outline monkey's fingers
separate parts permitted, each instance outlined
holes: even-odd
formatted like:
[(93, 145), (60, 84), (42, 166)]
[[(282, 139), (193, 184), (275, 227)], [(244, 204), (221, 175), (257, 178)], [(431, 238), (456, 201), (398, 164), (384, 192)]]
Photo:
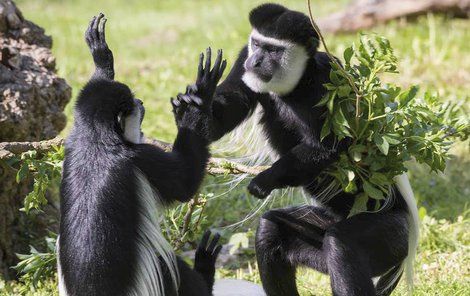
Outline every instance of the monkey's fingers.
[(99, 25), (101, 21), (101, 20), (104, 16), (103, 12), (102, 14), (101, 12), (96, 19), (94, 21), (92, 29), (92, 34), (94, 42), (97, 42), (99, 39), (99, 35), (98, 31)]
[(192, 102), (200, 106), (204, 105), (203, 104), (203, 102), (201, 98), (197, 96), (192, 94), (189, 94), (185, 96), (188, 96), (191, 100)]
[(213, 252), (217, 245), (220, 238), (220, 234), (216, 233), (213, 237), (212, 240), (207, 248), (207, 252), (208, 250), (210, 253), (214, 253)]
[(107, 20), (108, 19), (104, 18), (103, 19), (98, 28), (99, 38), (100, 42), (106, 44), (105, 35), (105, 27)]
[(94, 16), (90, 21), (87, 29), (85, 33), (85, 38), (88, 46), (91, 47), (93, 42), (92, 30), (94, 22), (95, 22), (96, 16)]
[(205, 77), (208, 78), (209, 72), (210, 74), (211, 64), (211, 47), (208, 47), (206, 50), (206, 58), (204, 72)]
[(202, 79), (204, 72), (203, 66), (204, 58), (204, 53), (200, 53), (199, 60), (198, 71), (197, 75), (197, 79), (196, 80), (198, 84)]
[(179, 100), (172, 98), (170, 98), (170, 101), (173, 107), (173, 109), (175, 109), (180, 106), (181, 106), (181, 104)]
[(195, 94), (198, 90), (198, 88), (196, 84), (189, 84), (191, 85), (187, 85), (186, 90), (186, 94)]
[(206, 230), (199, 244), (199, 249), (201, 250), (205, 250), (209, 239), (211, 234), (210, 230)]
[(214, 258), (215, 259), (216, 259), (222, 249), (223, 246), (222, 245), (218, 245), (213, 252), (212, 255)]
[(218, 81), (220, 80), (225, 70), (227, 65), (227, 61), (225, 60), (224, 59), (221, 65), (218, 73), (217, 80)]
[(211, 78), (214, 79), (218, 77), (218, 73), (220, 69), (219, 70), (222, 60), (222, 55), (223, 53), (221, 49), (219, 49), (217, 53), (217, 56), (215, 61), (214, 64), (213, 68), (211, 72)]
[(190, 104), (192, 100), (191, 99), (190, 97), (181, 93), (180, 92), (177, 96), (177, 97), (180, 101), (184, 101), (186, 104)]

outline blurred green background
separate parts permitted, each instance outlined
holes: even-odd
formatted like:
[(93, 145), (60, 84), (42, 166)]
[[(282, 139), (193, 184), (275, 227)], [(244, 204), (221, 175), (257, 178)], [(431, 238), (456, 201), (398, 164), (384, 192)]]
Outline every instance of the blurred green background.
[[(146, 136), (172, 142), (176, 131), (168, 99), (184, 89), (186, 85), (194, 80), (197, 66), (198, 54), (208, 46), (223, 49), (230, 68), (242, 46), (246, 43), (250, 28), (247, 17), (250, 10), (264, 1), (243, 0), (231, 1), (193, 0), (189, 1), (135, 0), (22, 0), (16, 2), (26, 18), (44, 28), (53, 38), (53, 52), (57, 59), (58, 73), (73, 87), (73, 98), (93, 72), (92, 60), (83, 38), (89, 19), (101, 11), (107, 16), (107, 39), (115, 58), (116, 79), (128, 84), (144, 102), (147, 111), (143, 126)], [(427, 168), (410, 163), (410, 176), (419, 203), (422, 222), (422, 236), (416, 266), (416, 289), (414, 295), (470, 295), (470, 219), (468, 203), (470, 194), (470, 161), (468, 143), (460, 143), (453, 150), (455, 157), (450, 161), (445, 174), (430, 174)], [(462, 19), (455, 19), (429, 14), (414, 21), (397, 20), (370, 30), (389, 38), (400, 61), (400, 74), (392, 77), (395, 83), (404, 86), (419, 84), (422, 91), (438, 92), (444, 100), (465, 100), (469, 104), (470, 68), (470, 21)], [(207, 207), (207, 225), (218, 227), (234, 223), (244, 218), (257, 203), (246, 192), (243, 182), (236, 190), (211, 200)], [(217, 276), (243, 278), (259, 282), (253, 252), (246, 251), (241, 261), (219, 269)], [(301, 270), (298, 274), (298, 285), (303, 295), (330, 295), (328, 278), (310, 270)], [(314, 17), (320, 17), (341, 9), (350, 1), (344, 0), (312, 1)], [(325, 35), (331, 50), (340, 57), (343, 50), (357, 39), (357, 34)], [(207, 177), (205, 191), (218, 194), (227, 190), (223, 178)], [(256, 229), (257, 219), (253, 218), (239, 228), (220, 228), (226, 240), (234, 232), (251, 232)], [(28, 295), (48, 295), (55, 293), (55, 282), (51, 281), (37, 290), (29, 289)], [(306, 12), (305, 0), (277, 1), (291, 8)], [(278, 198), (274, 205), (278, 206), (302, 201), (299, 195), (286, 199)], [(7, 296), (19, 290), (20, 285), (0, 281), (0, 289), (8, 286)], [(70, 126), (73, 106), (72, 102), (66, 109)], [(399, 295), (406, 290), (401, 286), (393, 295)]]

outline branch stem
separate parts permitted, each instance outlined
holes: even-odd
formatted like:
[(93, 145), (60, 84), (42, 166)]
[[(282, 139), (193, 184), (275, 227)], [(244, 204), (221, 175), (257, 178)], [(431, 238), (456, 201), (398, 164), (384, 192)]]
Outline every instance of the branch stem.
[(357, 87), (352, 76), (345, 70), (334, 56), (330, 52), (323, 36), (318, 26), (314, 20), (312, 11), (311, 6), (311, 0), (306, 0), (308, 8), (309, 16), (311, 23), (314, 29), (318, 35), (328, 57), (337, 67), (344, 75), (344, 76), (348, 81), (349, 84), (355, 93), (356, 95), (356, 124), (359, 128), (359, 119), (361, 114), (360, 105), (360, 99), (363, 97), (360, 91)]

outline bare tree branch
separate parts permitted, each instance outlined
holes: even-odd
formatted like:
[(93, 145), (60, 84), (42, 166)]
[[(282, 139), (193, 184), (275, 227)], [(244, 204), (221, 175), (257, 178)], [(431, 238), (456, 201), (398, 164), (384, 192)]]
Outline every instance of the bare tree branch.
[(0, 160), (7, 159), (31, 150), (35, 150), (39, 153), (44, 153), (50, 151), (53, 147), (62, 146), (64, 143), (64, 139), (59, 137), (50, 140), (46, 140), (37, 142), (0, 142)]
[[(59, 137), (54, 138), (54, 139), (36, 142), (0, 142), (0, 160), (5, 160), (20, 155), (25, 152), (32, 150), (36, 150), (40, 154), (46, 153), (55, 147), (62, 146), (64, 143), (64, 139)], [(241, 174), (256, 175), (269, 167), (266, 166), (258, 166), (252, 167), (248, 166), (222, 158), (210, 158), (207, 167), (207, 173), (211, 175), (232, 175)], [(162, 141), (154, 139), (147, 139), (146, 142), (156, 146), (166, 151), (171, 151), (173, 145)]]

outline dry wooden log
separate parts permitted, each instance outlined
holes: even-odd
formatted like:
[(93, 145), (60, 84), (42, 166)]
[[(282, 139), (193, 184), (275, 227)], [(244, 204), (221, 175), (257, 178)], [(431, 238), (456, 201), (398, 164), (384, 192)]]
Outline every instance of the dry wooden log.
[(318, 21), (319, 26), (323, 32), (337, 33), (340, 32), (352, 32), (372, 27), (394, 19), (405, 17), (410, 18), (429, 13), (448, 13), (455, 16), (468, 18), (470, 14), (470, 0), (358, 0), (353, 2), (344, 10), (330, 15)]

